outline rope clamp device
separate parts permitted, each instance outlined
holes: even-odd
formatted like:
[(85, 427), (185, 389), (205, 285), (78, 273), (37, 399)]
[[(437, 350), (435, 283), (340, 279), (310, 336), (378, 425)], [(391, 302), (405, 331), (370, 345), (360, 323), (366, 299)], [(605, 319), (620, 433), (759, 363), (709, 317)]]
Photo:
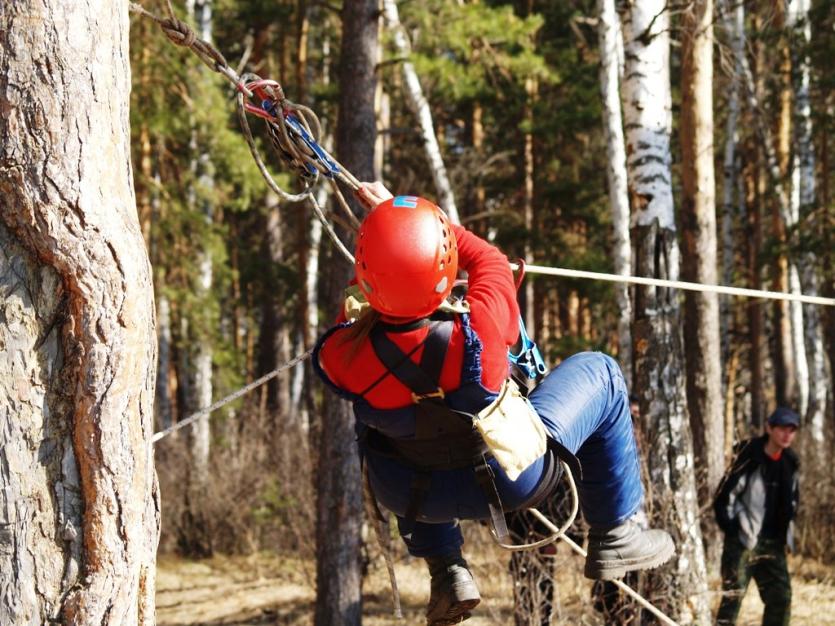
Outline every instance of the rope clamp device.
[(258, 79), (245, 84), (243, 93), (251, 93), (254, 98), (260, 100), (260, 107), (250, 103), (244, 103), (244, 108), (247, 112), (263, 119), (270, 125), (270, 136), (275, 146), (285, 158), (292, 161), (292, 157), (281, 143), (281, 134), (277, 127), (277, 120), (280, 115), (288, 132), (288, 138), (310, 158), (300, 165), (306, 172), (300, 172), (303, 178), (315, 178), (319, 172), (329, 179), (339, 178), (343, 172), (338, 163), (319, 145), (314, 137), (293, 113), (289, 107), (283, 105), (284, 97), (283, 90), (278, 82), (266, 79)]
[[(543, 376), (548, 373), (548, 369), (546, 365), (539, 349), (534, 341), (528, 335), (523, 319), (520, 314), (519, 323), (521, 346), (520, 352), (516, 355), (511, 351), (508, 352), (508, 360), (515, 365), (530, 379), (535, 379), (539, 376)], [(515, 285), (517, 292), (525, 275), (525, 261), (521, 258), (517, 260), (519, 274), (515, 281)]]

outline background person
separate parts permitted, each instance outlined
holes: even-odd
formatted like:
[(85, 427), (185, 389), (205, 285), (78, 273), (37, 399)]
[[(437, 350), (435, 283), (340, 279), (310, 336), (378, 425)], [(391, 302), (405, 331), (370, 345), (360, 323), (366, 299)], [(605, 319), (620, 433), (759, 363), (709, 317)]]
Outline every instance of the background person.
[(798, 457), (790, 448), (800, 423), (798, 413), (780, 406), (769, 416), (765, 435), (740, 442), (734, 461), (720, 484), (714, 502), (714, 509), (718, 525), (724, 533), (724, 545), (721, 564), (723, 583), (723, 594), (717, 617), (717, 624), (728, 625), (735, 624), (742, 600), (753, 576), (764, 604), (763, 626), (788, 625), (790, 619), (791, 587), (786, 558), (786, 550), (793, 547), (792, 526), (799, 502)]

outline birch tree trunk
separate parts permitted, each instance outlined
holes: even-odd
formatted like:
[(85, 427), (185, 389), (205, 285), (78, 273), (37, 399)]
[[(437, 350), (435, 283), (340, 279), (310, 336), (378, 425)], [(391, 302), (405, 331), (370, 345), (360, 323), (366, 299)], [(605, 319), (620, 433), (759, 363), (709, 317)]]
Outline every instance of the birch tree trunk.
[[(209, 468), (211, 433), (209, 414), (200, 417), (189, 429), (191, 461), (187, 477), (186, 514), (181, 529), (181, 545), (186, 553), (192, 556), (205, 557), (212, 555), (211, 534), (207, 529), (209, 522), (203, 506), (209, 483)], [(213, 354), (210, 321), (211, 317), (207, 315), (201, 324), (193, 320), (189, 327), (191, 332), (187, 340), (191, 345), (184, 349), (191, 352), (191, 369), (182, 373), (190, 377), (189, 393), (185, 397), (188, 414), (211, 405), (213, 392), (212, 367)], [(190, 209), (201, 212), (207, 224), (212, 224), (214, 211), (213, 202), (209, 197), (214, 187), (214, 177), (213, 166), (199, 129), (194, 125), (192, 129), (190, 148), (192, 153), (191, 170), (193, 181), (188, 193)], [(187, 0), (186, 7), (189, 19), (196, 24), (196, 31), (199, 38), (208, 42), (212, 42), (212, 0)], [(211, 252), (205, 245), (198, 253), (197, 266), (198, 270), (196, 297), (205, 303), (211, 296), (213, 273)], [(209, 77), (201, 75), (197, 80), (205, 86)], [(211, 308), (203, 306), (203, 313)]]
[[(683, 15), (680, 139), (682, 154), (682, 198), (683, 246), (682, 271), (684, 280), (704, 284), (717, 284), (717, 239), (716, 235), (713, 130), (713, 25), (713, 0), (696, 0)], [(724, 471), (724, 425), (722, 405), (722, 379), (718, 296), (714, 294), (688, 291), (685, 295), (684, 338), (687, 372), (687, 398), (697, 465), (700, 469), (697, 478), (701, 505), (708, 505)], [(702, 529), (716, 531), (712, 524), (703, 522)]]
[[(317, 595), (315, 613), (315, 626), (345, 625), (360, 625), (362, 613), (361, 529), (363, 512), (360, 465), (354, 430), (354, 418), (349, 403), (328, 392), (324, 399), (317, 482)], [(379, 13), (377, 0), (359, 0), (343, 3), (339, 78), (340, 82), (336, 142), (338, 160), (361, 180), (370, 180), (373, 175), (373, 160), (376, 131), (374, 101), (378, 45)], [(332, 254), (333, 262), (327, 274), (328, 311), (337, 311), (343, 300), (343, 291), (354, 269), (338, 255)], [(357, 216), (363, 212), (352, 195), (348, 200)], [(344, 228), (338, 228), (340, 239), (346, 241)]]
[[(805, 50), (811, 41), (811, 27), (809, 19), (810, 0), (794, 0), (788, 7), (787, 22), (795, 47), (803, 51), (795, 55), (796, 81), (794, 90), (795, 154), (792, 179), (794, 183), (792, 198), (792, 215), (813, 231), (818, 222), (810, 219), (816, 212), (815, 160), (809, 91), (810, 79), (810, 61)], [(808, 403), (805, 413), (818, 459), (822, 461), (824, 452), (824, 419), (827, 397), (826, 355), (823, 345), (823, 332), (820, 311), (816, 306), (806, 305), (802, 317), (805, 324), (805, 342), (809, 376)], [(810, 295), (819, 295), (819, 283), (817, 271), (819, 262), (814, 253), (807, 250), (799, 250), (797, 262), (800, 273), (799, 278), (803, 293)]]
[(5, 351), (0, 363), (0, 550), (0, 624), (154, 624), (155, 551), (158, 539), (159, 507), (150, 438), (152, 434), (155, 349), (151, 271), (137, 218), (130, 161), (128, 99), (130, 84), (127, 4), (102, 0), (69, 3), (20, 1), (0, 3), (0, 220), (0, 341)]
[[(613, 255), (614, 273), (629, 276), (632, 272), (629, 227), (630, 222), (625, 151), (619, 86), (620, 66), (618, 50), (622, 45), (622, 37), (614, 0), (598, 0), (598, 32), (601, 61), (600, 78), (604, 132), (607, 146), (607, 176), (613, 227)], [(619, 361), (628, 382), (632, 381), (631, 350), (631, 333), (630, 329), (632, 310), (628, 285), (619, 282), (615, 287), (616, 300), (619, 309), (618, 330), (618, 353)]]
[[(680, 622), (710, 622), (704, 554), (699, 524), (693, 450), (686, 401), (678, 296), (675, 290), (656, 288), (636, 288), (634, 304), (635, 320), (633, 329), (634, 387), (639, 395), (644, 428), (649, 438), (649, 468), (652, 485), (652, 517), (673, 535), (678, 550), (673, 562), (651, 576), (654, 585), (665, 585), (662, 595), (670, 602), (667, 608)], [(679, 251), (677, 243), (670, 170), (671, 92), (669, 69), (669, 18), (663, 0), (638, 0), (620, 5), (625, 57), (624, 88), (624, 108), (629, 194), (633, 211), (632, 241), (637, 275), (676, 280), (679, 274)]]
[[(452, 189), (434, 129), (430, 107), (423, 94), (419, 79), (412, 63), (404, 59), (402, 65), (407, 101), (418, 121), (429, 166), (438, 195), (438, 205), (446, 211), (452, 223), (460, 224), (460, 219)], [(383, 14), (388, 27), (392, 32), (393, 41), (398, 54), (405, 59), (409, 57), (411, 53), (409, 41), (399, 19), (399, 14), (395, 0), (383, 0)]]
[[(733, 63), (728, 95), (723, 170), (722, 235), (722, 284), (730, 286), (734, 281), (734, 263), (736, 247), (734, 239), (734, 222), (739, 204), (735, 201), (735, 192), (740, 188), (739, 163), (737, 152), (739, 116), (740, 112), (739, 89), (742, 72), (740, 58), (744, 53), (744, 3), (736, 3), (731, 8), (729, 0), (720, 0), (719, 7), (726, 36), (730, 41)], [(731, 298), (723, 298), (720, 302), (720, 313), (722, 345), (722, 361), (727, 363), (731, 350), (730, 341), (733, 313)]]

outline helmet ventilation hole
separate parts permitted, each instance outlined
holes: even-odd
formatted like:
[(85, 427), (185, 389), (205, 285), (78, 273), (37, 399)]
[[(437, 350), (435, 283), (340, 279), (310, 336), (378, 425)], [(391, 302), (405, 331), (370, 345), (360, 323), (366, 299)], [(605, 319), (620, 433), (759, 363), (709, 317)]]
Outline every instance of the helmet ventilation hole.
[(435, 288), (435, 292), (438, 293), (442, 293), (446, 290), (448, 282), (448, 280), (446, 276), (444, 276), (437, 284)]

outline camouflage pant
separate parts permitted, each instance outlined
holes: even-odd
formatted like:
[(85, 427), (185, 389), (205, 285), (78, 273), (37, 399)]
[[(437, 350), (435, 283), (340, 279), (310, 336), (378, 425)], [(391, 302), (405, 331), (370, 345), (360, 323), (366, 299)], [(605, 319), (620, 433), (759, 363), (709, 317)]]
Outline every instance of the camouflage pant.
[(765, 606), (763, 616), (762, 626), (788, 626), (790, 621), (791, 587), (784, 545), (775, 541), (760, 540), (753, 550), (748, 550), (736, 536), (726, 536), (723, 551), (721, 565), (723, 584), (723, 596), (717, 616), (717, 625), (731, 625), (735, 624), (741, 604), (751, 578), (755, 580), (761, 598)]

